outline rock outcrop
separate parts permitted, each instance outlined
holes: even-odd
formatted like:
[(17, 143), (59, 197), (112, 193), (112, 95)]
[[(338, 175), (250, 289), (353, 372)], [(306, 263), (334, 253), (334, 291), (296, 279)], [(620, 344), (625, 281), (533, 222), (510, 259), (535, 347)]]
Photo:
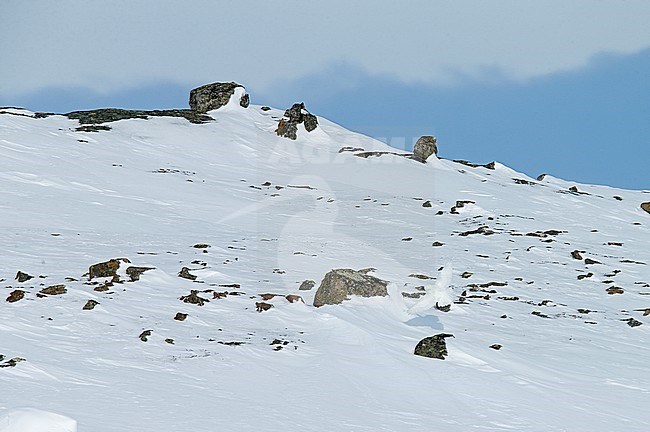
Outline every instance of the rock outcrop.
[[(216, 82), (218, 83), (207, 84), (191, 90), (190, 95), (189, 104), (192, 110), (201, 113), (206, 113), (207, 111), (214, 110), (226, 105), (234, 94), (237, 88), (245, 89), (242, 85), (234, 82), (224, 82), (226, 83)], [(244, 91), (240, 95), (239, 105), (244, 108), (249, 107), (249, 95)]]
[(425, 163), (428, 158), (432, 155), (437, 155), (437, 139), (433, 136), (421, 136), (417, 141), (414, 147), (413, 152), (413, 158), (418, 161)]
[(295, 140), (297, 137), (298, 124), (303, 124), (308, 133), (319, 127), (317, 117), (306, 110), (304, 103), (295, 103), (293, 106), (285, 111), (284, 116), (279, 122), (276, 131), (277, 135)]
[(363, 297), (384, 296), (388, 295), (387, 288), (388, 282), (369, 275), (363, 272), (350, 269), (334, 269), (326, 274), (315, 295), (313, 305), (319, 307), (328, 304), (339, 304), (348, 299), (350, 295), (358, 295)]
[(425, 338), (420, 341), (415, 348), (414, 353), (415, 355), (443, 360), (448, 354), (445, 339), (449, 337), (454, 337), (452, 334), (443, 333)]

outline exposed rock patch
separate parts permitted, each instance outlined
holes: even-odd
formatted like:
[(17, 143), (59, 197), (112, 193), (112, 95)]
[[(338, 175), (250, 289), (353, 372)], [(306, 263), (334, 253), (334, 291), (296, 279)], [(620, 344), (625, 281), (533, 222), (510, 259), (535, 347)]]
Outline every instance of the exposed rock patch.
[(326, 274), (317, 291), (315, 296), (313, 305), (319, 307), (328, 304), (338, 304), (349, 298), (348, 295), (358, 295), (363, 297), (384, 296), (388, 296), (387, 287), (388, 282), (361, 272), (350, 269), (334, 269)]
[(205, 302), (209, 302), (209, 300), (198, 296), (198, 291), (196, 290), (191, 290), (190, 294), (189, 294), (185, 296), (181, 296), (179, 299), (185, 303), (196, 304), (199, 306), (203, 306)]
[(486, 168), (491, 170), (495, 170), (496, 164), (495, 162), (491, 162), (487, 164), (478, 164), (474, 163), (464, 160), (453, 160), (453, 162), (461, 164), (467, 166), (475, 168), (480, 167)]
[(193, 281), (197, 279), (197, 276), (194, 275), (189, 272), (190, 269), (186, 267), (183, 267), (178, 274), (179, 277), (190, 280), (194, 280)]
[(187, 119), (191, 123), (199, 124), (214, 121), (210, 116), (204, 115), (196, 111), (187, 109), (161, 110), (130, 110), (114, 108), (104, 108), (95, 110), (83, 111), (76, 111), (65, 114), (68, 118), (78, 120), (81, 126), (75, 130), (86, 132), (96, 132), (102, 130), (110, 130), (110, 126), (100, 125), (103, 123), (108, 123), (128, 119), (142, 119), (146, 120), (150, 117), (179, 117)]
[(66, 293), (67, 291), (65, 285), (53, 285), (42, 289), (39, 293), (45, 295), (61, 295)]
[(89, 299), (83, 307), (82, 310), (91, 310), (95, 308), (95, 307), (100, 303), (96, 301), (91, 299), (90, 301)]

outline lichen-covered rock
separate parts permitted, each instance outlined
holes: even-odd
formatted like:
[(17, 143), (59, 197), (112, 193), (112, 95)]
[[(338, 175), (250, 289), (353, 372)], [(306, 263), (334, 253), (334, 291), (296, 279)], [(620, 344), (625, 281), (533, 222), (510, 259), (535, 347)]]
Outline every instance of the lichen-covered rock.
[(432, 155), (437, 155), (437, 139), (433, 136), (421, 136), (417, 141), (414, 147), (413, 154), (413, 158), (416, 160), (424, 163)]
[[(189, 104), (192, 110), (200, 113), (204, 113), (208, 111), (217, 109), (227, 105), (237, 88), (245, 89), (242, 85), (234, 82), (216, 82), (218, 83), (207, 84), (191, 90), (190, 95)], [(245, 109), (249, 106), (249, 95), (244, 91), (240, 95), (239, 105)]]
[(117, 276), (117, 271), (119, 268), (121, 262), (130, 263), (130, 261), (126, 258), (118, 258), (114, 259), (111, 259), (107, 261), (91, 265), (88, 272), (89, 280), (94, 278), (101, 277), (113, 277)]
[(289, 138), (294, 140), (297, 139), (297, 124), (303, 124), (307, 132), (311, 132), (318, 127), (318, 122), (317, 117), (306, 110), (304, 103), (295, 103), (292, 107), (286, 110), (284, 114), (284, 118), (280, 119), (276, 131), (277, 135)]
[(449, 337), (454, 337), (452, 334), (443, 333), (425, 338), (420, 341), (415, 348), (414, 353), (415, 355), (443, 360), (448, 354), (445, 339)]
[(316, 292), (313, 305), (319, 307), (328, 304), (339, 304), (348, 299), (348, 295), (358, 295), (363, 297), (384, 296), (388, 295), (387, 288), (388, 282), (361, 272), (350, 269), (334, 269), (327, 273)]

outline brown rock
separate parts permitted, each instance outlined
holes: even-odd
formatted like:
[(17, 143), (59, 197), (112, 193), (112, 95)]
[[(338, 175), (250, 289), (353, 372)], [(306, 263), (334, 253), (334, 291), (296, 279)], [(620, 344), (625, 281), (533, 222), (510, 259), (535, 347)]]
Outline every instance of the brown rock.
[(266, 311), (272, 308), (274, 306), (273, 305), (268, 303), (262, 302), (256, 302), (255, 304), (257, 312), (261, 312)]
[(291, 303), (298, 302), (304, 302), (301, 296), (297, 295), (288, 295), (284, 297), (287, 298), (285, 299)]
[(12, 291), (6, 299), (7, 302), (11, 303), (16, 302), (24, 298), (25, 292), (25, 291), (17, 289), (17, 290)]
[(177, 312), (174, 318), (174, 320), (180, 321), (184, 321), (187, 318), (188, 314), (186, 313)]

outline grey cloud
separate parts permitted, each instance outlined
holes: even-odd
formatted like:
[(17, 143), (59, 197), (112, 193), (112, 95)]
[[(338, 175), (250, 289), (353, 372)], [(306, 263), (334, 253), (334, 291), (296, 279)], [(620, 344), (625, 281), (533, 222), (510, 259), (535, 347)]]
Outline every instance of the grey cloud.
[(263, 89), (280, 80), (289, 81), (318, 72), (332, 63), (347, 62), (372, 74), (388, 75), (406, 83), (452, 84), (458, 74), (476, 77), (489, 76), (491, 70), (499, 70), (513, 79), (519, 80), (583, 66), (592, 55), (599, 52), (633, 53), (650, 45), (650, 30), (646, 18), (650, 13), (650, 1), (607, 2), (586, 0), (531, 2), (512, 0), (489, 2), (478, 0), (459, 2), (435, 1), (385, 2), (370, 1), (286, 2), (156, 1), (65, 1), (1, 2), (0, 7), (0, 52), (3, 58), (0, 73), (0, 96), (16, 95), (52, 86), (81, 86), (105, 93), (151, 82), (169, 81), (191, 85), (217, 80), (235, 80)]

